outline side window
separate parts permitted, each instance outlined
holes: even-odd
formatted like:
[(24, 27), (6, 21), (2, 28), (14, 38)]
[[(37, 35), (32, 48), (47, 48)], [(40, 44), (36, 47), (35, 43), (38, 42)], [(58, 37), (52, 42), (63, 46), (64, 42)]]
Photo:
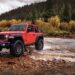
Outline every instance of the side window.
[(34, 29), (32, 25), (29, 25), (28, 28), (28, 32), (34, 32)]
[(35, 27), (35, 32), (39, 32), (38, 27)]

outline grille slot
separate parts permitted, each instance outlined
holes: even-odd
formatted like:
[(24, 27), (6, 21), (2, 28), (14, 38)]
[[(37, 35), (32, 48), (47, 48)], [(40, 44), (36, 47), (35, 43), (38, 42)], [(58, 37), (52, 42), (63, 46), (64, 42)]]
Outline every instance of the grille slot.
[(0, 34), (0, 40), (4, 40), (5, 38), (5, 36), (4, 35)]

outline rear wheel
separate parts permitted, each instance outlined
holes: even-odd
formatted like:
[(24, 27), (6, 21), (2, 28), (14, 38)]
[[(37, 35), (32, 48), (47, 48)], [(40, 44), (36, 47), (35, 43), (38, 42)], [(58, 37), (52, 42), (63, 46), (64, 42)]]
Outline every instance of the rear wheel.
[(11, 55), (19, 57), (20, 56), (24, 53), (25, 48), (23, 42), (21, 40), (17, 40), (13, 43), (12, 44), (10, 49), (10, 53)]
[(44, 47), (43, 40), (44, 39), (38, 39), (36, 43), (35, 44), (35, 49), (38, 50), (43, 50), (43, 45)]

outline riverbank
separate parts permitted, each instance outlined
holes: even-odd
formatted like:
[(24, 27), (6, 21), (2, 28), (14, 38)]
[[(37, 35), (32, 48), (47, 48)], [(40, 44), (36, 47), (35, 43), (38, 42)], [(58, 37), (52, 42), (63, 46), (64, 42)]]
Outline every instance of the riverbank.
[(74, 38), (75, 40), (75, 33), (71, 34), (73, 33), (66, 34), (62, 34), (58, 33), (59, 34), (51, 34), (48, 36), (45, 35), (45, 37), (49, 37), (54, 38), (52, 37), (57, 38), (66, 38), (69, 39), (67, 38), (72, 39)]
[(0, 75), (75, 75), (75, 63), (69, 62), (65, 62), (64, 60), (60, 60), (58, 61), (54, 59), (55, 60), (50, 61), (38, 60), (34, 60), (32, 59), (28, 56), (21, 56), (23, 57), (15, 58), (10, 58), (4, 57), (6, 58), (0, 57)]

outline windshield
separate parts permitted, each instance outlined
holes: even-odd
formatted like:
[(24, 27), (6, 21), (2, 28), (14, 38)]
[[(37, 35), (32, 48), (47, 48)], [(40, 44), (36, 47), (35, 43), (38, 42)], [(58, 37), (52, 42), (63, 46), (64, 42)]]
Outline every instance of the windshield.
[(25, 31), (26, 26), (24, 25), (11, 25), (9, 29), (9, 31)]

